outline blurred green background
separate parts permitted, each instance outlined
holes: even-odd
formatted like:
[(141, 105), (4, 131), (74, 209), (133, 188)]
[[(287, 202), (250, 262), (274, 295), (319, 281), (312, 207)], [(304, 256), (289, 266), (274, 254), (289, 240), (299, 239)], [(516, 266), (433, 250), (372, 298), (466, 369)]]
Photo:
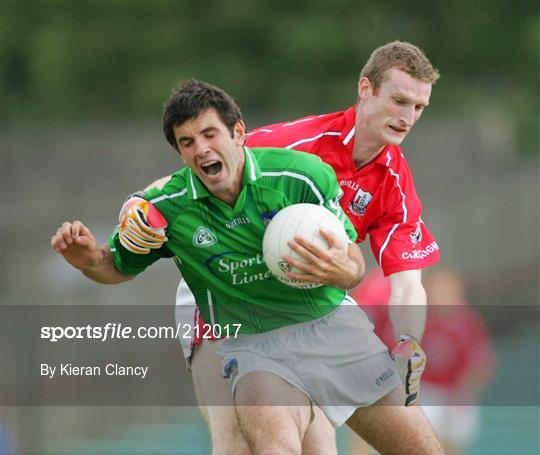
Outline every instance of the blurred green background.
[[(342, 110), (355, 103), (358, 73), (374, 48), (394, 39), (408, 40), (422, 48), (441, 73), (428, 109), (403, 146), (424, 205), (424, 219), (440, 242), (443, 262), (465, 273), (472, 303), (489, 306), (485, 315), (493, 328), (501, 367), (486, 393), (496, 394), (513, 386), (513, 373), (504, 368), (517, 351), (534, 363), (538, 360), (538, 321), (523, 321), (514, 313), (515, 325), (503, 324), (514, 305), (538, 305), (538, 176), (540, 91), (540, 3), (536, 1), (232, 1), (1, 1), (0, 8), (1, 191), (2, 304), (173, 303), (178, 276), (173, 264), (158, 264), (135, 281), (114, 288), (95, 285), (67, 267), (49, 248), (49, 239), (63, 219), (83, 219), (103, 241), (115, 222), (123, 197), (182, 165), (174, 151), (166, 144), (161, 132), (161, 106), (178, 80), (192, 77), (216, 84), (234, 96), (243, 110), (248, 128), (307, 115)], [(2, 408), (2, 421), (22, 453), (208, 453), (207, 431), (195, 409), (153, 408)], [(483, 407), (483, 428), (470, 453), (536, 453), (540, 452), (538, 396), (534, 396), (529, 407)], [(347, 454), (347, 440), (340, 431), (340, 451)]]

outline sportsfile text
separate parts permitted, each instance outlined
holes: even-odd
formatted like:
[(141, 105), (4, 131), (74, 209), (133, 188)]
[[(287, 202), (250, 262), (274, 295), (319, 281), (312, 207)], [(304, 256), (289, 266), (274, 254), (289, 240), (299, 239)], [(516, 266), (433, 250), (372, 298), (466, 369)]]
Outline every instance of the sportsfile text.
[(48, 340), (53, 343), (61, 340), (84, 339), (105, 341), (110, 340), (143, 339), (175, 339), (182, 338), (186, 339), (197, 338), (236, 338), (240, 329), (242, 324), (211, 325), (207, 324), (202, 325), (178, 324), (176, 326), (141, 326), (134, 329), (121, 323), (108, 323), (103, 326), (94, 326), (89, 324), (85, 326), (45, 326), (41, 327), (41, 339)]

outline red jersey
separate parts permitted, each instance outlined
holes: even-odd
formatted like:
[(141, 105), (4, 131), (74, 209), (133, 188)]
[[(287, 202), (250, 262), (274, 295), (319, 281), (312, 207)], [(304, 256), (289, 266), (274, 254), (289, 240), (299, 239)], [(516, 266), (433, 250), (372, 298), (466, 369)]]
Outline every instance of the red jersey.
[(248, 133), (246, 144), (250, 147), (272, 147), (287, 148), (315, 154), (334, 168), (343, 193), (340, 204), (358, 232), (357, 242), (362, 242), (369, 233), (371, 247), (376, 260), (386, 275), (406, 270), (420, 269), (435, 264), (439, 259), (439, 248), (436, 241), (421, 219), (422, 206), (415, 189), (411, 171), (399, 146), (386, 146), (374, 160), (358, 170), (352, 158), (355, 129), (355, 110), (352, 106), (347, 111), (307, 117), (294, 121), (265, 126)]

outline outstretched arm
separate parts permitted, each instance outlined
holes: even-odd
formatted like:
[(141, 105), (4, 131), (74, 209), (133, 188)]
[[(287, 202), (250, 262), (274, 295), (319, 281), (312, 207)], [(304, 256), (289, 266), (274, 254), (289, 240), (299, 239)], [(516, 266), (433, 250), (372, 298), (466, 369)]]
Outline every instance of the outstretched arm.
[(426, 366), (426, 356), (419, 343), (424, 331), (426, 319), (426, 294), (421, 282), (421, 270), (410, 270), (400, 272), (390, 275), (391, 285), (391, 294), (389, 304), (389, 314), (398, 343), (392, 350), (400, 376), (405, 387), (406, 397), (405, 405), (409, 406), (417, 403), (420, 386), (420, 380)]
[(389, 302), (389, 314), (393, 327), (396, 340), (402, 335), (408, 335), (414, 337), (420, 341), (424, 331), (426, 319), (426, 293), (421, 282), (421, 270), (407, 270), (390, 275), (391, 289), (391, 294)]
[(112, 253), (107, 244), (99, 247), (95, 238), (89, 229), (80, 221), (64, 222), (51, 239), (51, 245), (53, 249), (63, 256), (66, 261), (75, 268), (80, 270), (83, 274), (94, 281), (104, 284), (115, 284), (130, 280), (135, 277), (132, 275), (128, 275), (118, 271), (114, 266)]

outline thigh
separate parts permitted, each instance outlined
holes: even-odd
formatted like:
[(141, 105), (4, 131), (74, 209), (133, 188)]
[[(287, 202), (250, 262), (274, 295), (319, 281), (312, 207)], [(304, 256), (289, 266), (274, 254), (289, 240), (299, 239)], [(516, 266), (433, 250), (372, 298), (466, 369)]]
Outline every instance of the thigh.
[(322, 410), (314, 405), (313, 408), (314, 414), (314, 418), (308, 428), (303, 441), (302, 450), (302, 455), (337, 455), (336, 438), (335, 430), (334, 428)]
[(202, 414), (207, 422), (211, 436), (214, 455), (221, 454), (250, 454), (249, 449), (241, 433), (237, 418), (231, 393), (226, 381), (221, 376), (221, 363), (216, 353), (217, 347), (221, 341), (210, 341), (206, 340), (195, 348), (191, 365), (193, 381), (197, 399)]
[(402, 388), (398, 387), (373, 405), (358, 409), (347, 422), (350, 428), (359, 435), (382, 454), (393, 453), (409, 453), (430, 455), (443, 453), (433, 430), (421, 407), (406, 407), (401, 404), (404, 400), (404, 392)]
[[(264, 371), (254, 371), (243, 376), (237, 383), (234, 397), (238, 418), (242, 432), (253, 452), (282, 453), (301, 454), (304, 437), (313, 418), (313, 411), (310, 399), (300, 390), (290, 384), (275, 374)], [(296, 404), (293, 406), (285, 406), (281, 404), (288, 401)]]

